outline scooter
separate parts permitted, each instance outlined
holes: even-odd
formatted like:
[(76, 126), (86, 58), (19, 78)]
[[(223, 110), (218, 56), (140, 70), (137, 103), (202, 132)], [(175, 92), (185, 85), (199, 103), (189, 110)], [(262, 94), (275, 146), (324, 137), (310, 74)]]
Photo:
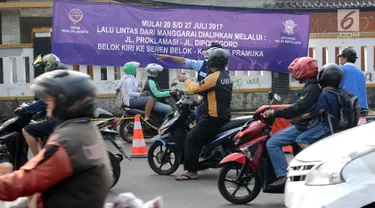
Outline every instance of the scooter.
[[(183, 144), (187, 132), (195, 127), (195, 117), (190, 116), (197, 105), (194, 98), (187, 96), (181, 95), (181, 99), (176, 102), (176, 106), (174, 112), (170, 114), (159, 129), (159, 135), (153, 139), (155, 141), (148, 151), (148, 161), (149, 165), (154, 172), (160, 175), (169, 175), (175, 172), (183, 161)], [(252, 116), (246, 116), (231, 120), (220, 129), (220, 133), (217, 134), (216, 138), (206, 145), (204, 147), (200, 155), (201, 159), (199, 163), (199, 169), (202, 170), (212, 168), (219, 168), (219, 161), (229, 154), (235, 151), (236, 147), (232, 141), (232, 137), (240, 131), (243, 124), (250, 120)], [(163, 165), (170, 164), (170, 168), (163, 170)]]
[[(128, 143), (132, 143), (132, 134), (134, 126), (134, 118), (137, 114), (141, 116), (141, 123), (144, 136), (145, 139), (150, 139), (157, 135), (160, 127), (163, 122), (163, 121), (157, 113), (155, 113), (151, 114), (150, 119), (151, 122), (148, 122), (144, 119), (145, 115), (144, 107), (139, 109), (128, 107), (130, 106), (123, 106), (123, 109), (125, 112), (122, 117), (120, 122), (119, 123), (119, 129), (120, 135), (123, 140)], [(170, 102), (164, 101), (163, 102), (167, 104), (174, 103), (181, 99), (180, 94), (176, 94), (178, 95), (174, 95), (170, 98), (172, 98)], [(177, 85), (177, 83), (172, 83), (171, 88)], [(195, 115), (194, 113), (191, 114)]]
[[(238, 204), (245, 204), (250, 202), (257, 197), (261, 190), (265, 193), (284, 193), (284, 185), (273, 187), (268, 185), (277, 179), (265, 145), (267, 141), (271, 136), (271, 130), (274, 122), (274, 118), (266, 118), (262, 115), (266, 110), (282, 108), (290, 105), (271, 105), (275, 100), (280, 101), (280, 96), (271, 92), (270, 92), (268, 96), (273, 98), (269, 105), (263, 105), (257, 110), (253, 116), (253, 121), (246, 123), (241, 130), (233, 139), (235, 143), (239, 146), (241, 153), (233, 153), (224, 158), (220, 163), (222, 167), (218, 180), (218, 188), (222, 196), (231, 203)], [(229, 192), (226, 186), (226, 181), (236, 185), (236, 187), (232, 193)], [(236, 197), (236, 194), (242, 186), (243, 186), (248, 195)], [(297, 145), (292, 145), (294, 155), (298, 154), (302, 149)], [(231, 170), (236, 170), (237, 172), (234, 177), (229, 177), (227, 173)], [(248, 187), (253, 180), (254, 184), (253, 190)]]

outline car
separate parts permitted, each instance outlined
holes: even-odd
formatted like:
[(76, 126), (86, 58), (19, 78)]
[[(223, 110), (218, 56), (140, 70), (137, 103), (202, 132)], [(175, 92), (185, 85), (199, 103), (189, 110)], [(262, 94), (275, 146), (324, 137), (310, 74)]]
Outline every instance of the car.
[(363, 125), (352, 128), (329, 136), (321, 140), (310, 146), (298, 154), (290, 163), (288, 169), (287, 181), (285, 187), (285, 206), (289, 208), (348, 208), (375, 207), (375, 140), (374, 136), (375, 122), (370, 122)]

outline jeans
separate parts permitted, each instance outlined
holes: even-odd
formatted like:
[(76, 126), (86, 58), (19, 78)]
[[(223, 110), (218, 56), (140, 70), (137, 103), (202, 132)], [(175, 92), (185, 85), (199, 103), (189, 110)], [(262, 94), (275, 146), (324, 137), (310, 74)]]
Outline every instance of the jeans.
[(206, 116), (202, 116), (196, 126), (189, 131), (186, 138), (184, 150), (184, 169), (190, 172), (197, 172), (199, 167), (199, 156), (204, 145), (209, 141), (214, 138), (222, 126), (228, 122), (228, 120), (217, 119), (217, 118)]
[(292, 145), (293, 143), (306, 144), (310, 144), (314, 143), (318, 139), (325, 135), (327, 135), (330, 131), (328, 127), (321, 123), (320, 123), (312, 128), (304, 131), (297, 129), (293, 124), (289, 127), (278, 132), (269, 139), (266, 144), (267, 150), (275, 171), (278, 178), (283, 177), (287, 175), (287, 171), (288, 163), (285, 157), (284, 153), (282, 149), (283, 146)]
[[(163, 103), (157, 102), (155, 102), (153, 106), (153, 111), (154, 111), (158, 114), (164, 119), (172, 112), (172, 110), (171, 106)], [(139, 97), (135, 97), (131, 98), (129, 102), (129, 106), (133, 108), (139, 108), (144, 109), (146, 104), (148, 101), (148, 96), (141, 96)]]

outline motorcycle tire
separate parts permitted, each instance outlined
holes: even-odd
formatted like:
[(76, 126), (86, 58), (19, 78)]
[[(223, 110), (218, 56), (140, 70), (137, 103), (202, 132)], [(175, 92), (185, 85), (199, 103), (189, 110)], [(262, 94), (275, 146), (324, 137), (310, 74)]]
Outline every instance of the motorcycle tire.
[[(235, 169), (240, 170), (242, 166), (242, 164), (241, 164), (233, 162), (232, 163), (228, 163), (224, 165), (220, 172), (217, 184), (220, 194), (228, 201), (234, 204), (245, 204), (249, 203), (255, 199), (259, 194), (262, 186), (260, 178), (258, 173), (253, 172), (252, 175), (254, 180), (255, 178), (255, 182), (253, 190), (247, 195), (243, 197), (237, 197), (232, 195), (232, 193), (229, 193), (224, 183), (228, 180), (226, 178), (229, 171)], [(236, 178), (238, 177), (237, 175)]]
[[(160, 175), (169, 175), (175, 172), (179, 167), (179, 157), (175, 150), (171, 148), (167, 147), (166, 148), (165, 153), (168, 149), (169, 150), (173, 151), (170, 153), (174, 153), (175, 157), (174, 163), (170, 165), (172, 167), (166, 170), (162, 170), (160, 166), (160, 169), (159, 166), (155, 163), (154, 158), (154, 151), (158, 148), (162, 147), (164, 145), (159, 142), (155, 142), (150, 148), (148, 152), (148, 162), (151, 169), (156, 173)], [(157, 158), (160, 160), (163, 158)], [(170, 160), (170, 156), (169, 154), (169, 158)], [(159, 152), (160, 154), (160, 151)]]
[(120, 137), (127, 143), (131, 144), (133, 142), (132, 133), (134, 127), (134, 122), (124, 120), (126, 121), (121, 122), (120, 126), (119, 127)]
[(115, 155), (108, 151), (109, 157), (111, 164), (111, 168), (113, 176), (113, 180), (114, 180), (112, 185), (111, 188), (115, 186), (117, 183), (120, 177), (121, 173), (121, 168), (118, 160)]

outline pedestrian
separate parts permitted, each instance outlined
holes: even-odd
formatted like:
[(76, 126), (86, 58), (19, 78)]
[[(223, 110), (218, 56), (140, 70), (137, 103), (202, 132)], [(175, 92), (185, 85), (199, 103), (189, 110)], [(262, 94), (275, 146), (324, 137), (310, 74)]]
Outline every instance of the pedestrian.
[(343, 70), (344, 74), (340, 87), (347, 90), (351, 93), (358, 97), (360, 104), (361, 111), (360, 118), (358, 125), (364, 124), (366, 121), (366, 117), (368, 113), (368, 105), (366, 89), (366, 83), (365, 76), (361, 69), (357, 68), (355, 65), (357, 58), (357, 54), (355, 50), (351, 48), (345, 48), (338, 56), (340, 59), (341, 69)]

